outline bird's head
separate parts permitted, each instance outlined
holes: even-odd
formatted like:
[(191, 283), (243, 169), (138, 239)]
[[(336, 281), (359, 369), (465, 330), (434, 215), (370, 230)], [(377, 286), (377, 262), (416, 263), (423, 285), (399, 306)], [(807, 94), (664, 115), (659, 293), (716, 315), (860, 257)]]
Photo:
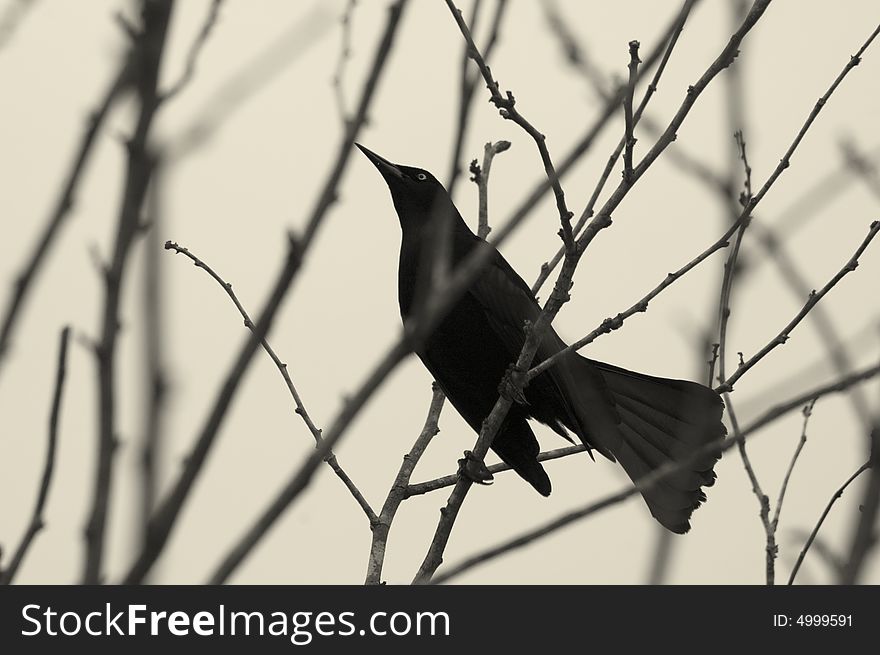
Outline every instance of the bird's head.
[(403, 228), (422, 226), (427, 223), (434, 211), (451, 209), (455, 211), (450, 198), (444, 187), (429, 171), (419, 168), (395, 164), (359, 144), (355, 144), (373, 164), (384, 178), (389, 189)]

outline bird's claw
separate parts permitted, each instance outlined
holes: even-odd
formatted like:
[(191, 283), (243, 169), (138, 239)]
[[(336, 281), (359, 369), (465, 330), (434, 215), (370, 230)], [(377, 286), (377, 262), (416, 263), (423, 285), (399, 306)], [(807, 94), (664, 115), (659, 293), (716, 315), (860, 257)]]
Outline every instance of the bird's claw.
[(506, 371), (504, 376), (499, 385), (498, 391), (501, 396), (514, 402), (521, 405), (527, 405), (529, 404), (524, 394), (524, 387), (527, 382), (526, 372), (518, 368), (515, 364), (511, 364)]
[(458, 460), (459, 468), (459, 475), (464, 476), (476, 484), (487, 485), (493, 484), (494, 478), (492, 474), (488, 469), (483, 461), (475, 456), (470, 450), (465, 450), (463, 458)]

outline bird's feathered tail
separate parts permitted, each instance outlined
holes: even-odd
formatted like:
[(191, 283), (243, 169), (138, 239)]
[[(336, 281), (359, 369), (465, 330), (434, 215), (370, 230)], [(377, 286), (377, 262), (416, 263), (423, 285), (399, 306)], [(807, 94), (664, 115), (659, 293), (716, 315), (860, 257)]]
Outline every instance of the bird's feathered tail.
[[(636, 481), (669, 462), (686, 460), (708, 444), (724, 436), (727, 432), (721, 421), (723, 404), (718, 394), (705, 386), (693, 382), (653, 377), (578, 356), (578, 368), (595, 380), (595, 371), (600, 373), (619, 420), (616, 431), (596, 426), (589, 428), (591, 408), (584, 403), (574, 403), (574, 411), (582, 430), (575, 430), (585, 442), (617, 460), (632, 480)], [(714, 466), (720, 457), (720, 450), (713, 449), (696, 457), (694, 462), (680, 471), (665, 478), (641, 493), (653, 516), (668, 529), (676, 533), (688, 532), (690, 515), (707, 498), (700, 487), (711, 486), (715, 480)]]

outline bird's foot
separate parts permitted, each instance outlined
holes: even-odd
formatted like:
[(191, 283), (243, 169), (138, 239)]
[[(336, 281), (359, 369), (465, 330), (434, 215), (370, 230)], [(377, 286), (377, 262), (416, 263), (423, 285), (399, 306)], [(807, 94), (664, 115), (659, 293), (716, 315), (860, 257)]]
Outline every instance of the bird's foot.
[(492, 474), (481, 459), (477, 458), (470, 450), (465, 450), (463, 458), (458, 460), (459, 468), (458, 472), (460, 476), (464, 476), (476, 484), (487, 485), (493, 484), (494, 478)]
[(499, 385), (498, 390), (500, 395), (506, 399), (521, 405), (527, 405), (529, 404), (524, 394), (524, 388), (528, 381), (527, 372), (519, 368), (515, 364), (511, 364), (507, 369), (504, 376)]

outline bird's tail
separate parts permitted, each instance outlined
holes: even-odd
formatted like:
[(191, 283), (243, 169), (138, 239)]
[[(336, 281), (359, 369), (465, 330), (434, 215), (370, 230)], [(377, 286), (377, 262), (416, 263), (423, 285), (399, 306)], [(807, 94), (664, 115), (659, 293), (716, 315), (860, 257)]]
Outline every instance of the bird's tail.
[[(727, 431), (721, 421), (723, 404), (718, 394), (707, 387), (693, 382), (653, 377), (592, 360), (585, 360), (601, 373), (620, 420), (616, 437), (610, 440), (599, 439), (616, 458), (632, 480), (636, 481), (667, 463), (691, 458), (702, 448), (725, 435)], [(720, 457), (720, 450), (713, 449), (697, 456), (694, 463), (641, 492), (653, 516), (665, 527), (675, 533), (686, 533), (690, 527), (689, 520), (692, 512), (707, 498), (700, 487), (713, 485), (716, 477), (713, 468)]]

